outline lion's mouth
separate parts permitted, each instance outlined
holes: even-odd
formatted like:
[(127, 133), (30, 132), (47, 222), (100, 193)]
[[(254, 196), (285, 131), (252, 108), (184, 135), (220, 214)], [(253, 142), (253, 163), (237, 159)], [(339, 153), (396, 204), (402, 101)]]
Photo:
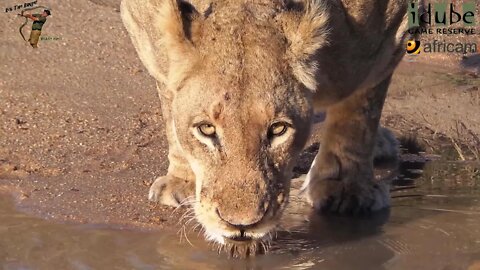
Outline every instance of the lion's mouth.
[(257, 227), (246, 229), (242, 227), (235, 232), (237, 233), (225, 234), (222, 235), (223, 241), (224, 243), (241, 244), (247, 244), (260, 241), (269, 240), (270, 234), (273, 228), (255, 228)]
[(213, 241), (214, 245), (218, 248), (218, 252), (226, 252), (229, 256), (242, 258), (254, 256), (260, 254), (264, 254), (268, 251), (272, 237), (273, 226), (266, 226), (264, 225), (259, 228), (241, 229), (235, 229), (231, 228), (225, 231), (208, 229), (208, 227), (205, 228), (206, 237), (208, 241)]
[(255, 241), (252, 237), (246, 236), (243, 234), (241, 235), (230, 237), (224, 237), (224, 238), (227, 243), (236, 244), (245, 244), (250, 242)]

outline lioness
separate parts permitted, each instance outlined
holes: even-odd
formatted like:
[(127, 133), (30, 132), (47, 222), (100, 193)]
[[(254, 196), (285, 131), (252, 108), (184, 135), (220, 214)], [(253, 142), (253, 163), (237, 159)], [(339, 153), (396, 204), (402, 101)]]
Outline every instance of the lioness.
[(122, 18), (143, 63), (157, 82), (169, 146), (169, 166), (167, 174), (158, 178), (150, 188), (149, 199), (166, 205), (177, 206), (186, 202), (193, 204), (196, 218), (203, 226), (207, 239), (223, 244), (254, 243), (269, 238), (287, 203), (293, 167), (310, 134), (314, 108), (327, 111), (324, 140), (307, 176), (304, 187), (308, 200), (315, 209), (349, 214), (353, 213), (375, 211), (389, 206), (389, 193), (386, 187), (373, 181), (373, 155), (376, 138), (392, 156), (396, 151), (386, 143), (393, 141), (388, 132), (379, 128), (379, 120), (392, 73), (404, 54), (404, 44), (407, 37), (407, 0), (283, 0), (197, 0), (190, 3), (180, 0), (123, 0), (121, 6)]

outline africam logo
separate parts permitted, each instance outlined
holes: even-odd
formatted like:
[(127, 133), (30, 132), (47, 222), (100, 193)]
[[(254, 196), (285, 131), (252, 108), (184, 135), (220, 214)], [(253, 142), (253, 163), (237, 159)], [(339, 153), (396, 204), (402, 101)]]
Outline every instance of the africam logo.
[(421, 48), (420, 46), (421, 42), (417, 40), (410, 40), (407, 42), (406, 51), (409, 54), (419, 54), (421, 50)]
[(455, 42), (457, 43), (435, 40), (424, 42), (423, 49), (419, 40), (408, 40), (406, 46), (406, 50), (407, 54), (412, 55), (418, 55), (422, 51), (426, 53), (461, 53), (459, 54), (476, 53), (477, 51), (477, 44), (474, 42)]
[(433, 25), (438, 27), (440, 26), (447, 27), (456, 23), (463, 22), (464, 27), (468, 27), (475, 26), (475, 9), (476, 7), (475, 2), (467, 2), (462, 4), (462, 12), (459, 7), (452, 3), (448, 4), (445, 2), (441, 3), (434, 3), (432, 8), (432, 4), (430, 3), (424, 8), (427, 10), (419, 9), (418, 3), (408, 3), (408, 19), (409, 27), (417, 27), (424, 24)]

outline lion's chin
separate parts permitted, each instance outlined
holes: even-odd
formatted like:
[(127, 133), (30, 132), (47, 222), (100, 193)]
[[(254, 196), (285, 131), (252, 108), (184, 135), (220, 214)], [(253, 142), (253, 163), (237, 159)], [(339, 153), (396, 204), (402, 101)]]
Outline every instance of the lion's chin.
[(270, 239), (266, 239), (266, 237), (257, 239), (249, 237), (235, 237), (231, 238), (227, 237), (223, 237), (223, 244), (218, 244), (218, 251), (227, 253), (230, 257), (237, 258), (243, 258), (252, 257), (261, 254), (265, 254), (268, 250)]
[(250, 232), (243, 235), (237, 234), (226, 234), (227, 236), (223, 234), (212, 233), (208, 233), (207, 229), (206, 237), (208, 241), (214, 242), (217, 246), (219, 252), (226, 252), (230, 257), (244, 258), (254, 256), (258, 254), (262, 254), (267, 253), (270, 242), (272, 239), (272, 231), (261, 232), (263, 233), (258, 232), (254, 233)]
[(221, 250), (225, 251), (230, 257), (237, 258), (242, 258), (253, 257), (257, 255), (264, 254), (268, 251), (268, 244), (260, 241), (255, 241), (244, 241), (240, 242), (236, 241), (226, 241), (226, 244), (221, 247)]

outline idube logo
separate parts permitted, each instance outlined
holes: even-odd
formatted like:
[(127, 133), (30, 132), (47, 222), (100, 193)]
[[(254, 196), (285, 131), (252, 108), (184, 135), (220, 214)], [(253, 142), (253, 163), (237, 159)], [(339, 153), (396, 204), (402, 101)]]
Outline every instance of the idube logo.
[(441, 3), (433, 3), (433, 10), (431, 2), (427, 4), (425, 12), (420, 15), (418, 3), (408, 3), (408, 13), (409, 25), (410, 27), (419, 26), (423, 23), (431, 26), (446, 27), (463, 21), (463, 27), (468, 27), (475, 26), (475, 2), (467, 2), (462, 4), (462, 10), (460, 11), (459, 7), (454, 5), (453, 2), (447, 5), (446, 1)]

